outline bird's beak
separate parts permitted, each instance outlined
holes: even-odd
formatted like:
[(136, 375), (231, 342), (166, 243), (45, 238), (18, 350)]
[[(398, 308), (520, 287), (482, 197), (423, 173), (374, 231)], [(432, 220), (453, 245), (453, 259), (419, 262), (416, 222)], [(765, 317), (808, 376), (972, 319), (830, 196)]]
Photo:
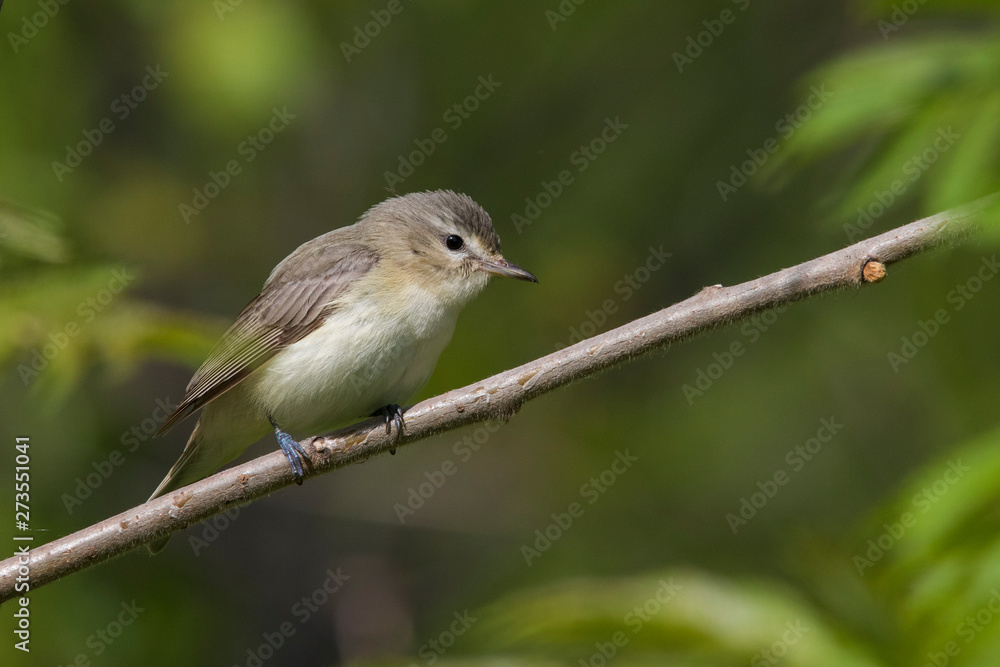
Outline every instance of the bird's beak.
[(479, 259), (480, 269), (489, 273), (501, 276), (519, 279), (536, 283), (538, 282), (537, 278), (530, 272), (498, 256), (496, 259)]

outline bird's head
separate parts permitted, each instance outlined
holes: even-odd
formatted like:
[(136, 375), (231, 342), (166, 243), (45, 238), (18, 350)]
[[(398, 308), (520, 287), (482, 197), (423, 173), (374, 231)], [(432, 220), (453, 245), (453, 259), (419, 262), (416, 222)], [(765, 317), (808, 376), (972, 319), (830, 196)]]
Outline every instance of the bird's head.
[(491, 276), (495, 275), (537, 282), (533, 274), (505, 259), (500, 252), (500, 240), (486, 211), (467, 195), (448, 191), (435, 191), (410, 194), (389, 199), (373, 207), (364, 217), (366, 223), (374, 226), (378, 239), (380, 256), (402, 280), (418, 282), (420, 286), (438, 295), (442, 301), (463, 305), (477, 295), (485, 286)]

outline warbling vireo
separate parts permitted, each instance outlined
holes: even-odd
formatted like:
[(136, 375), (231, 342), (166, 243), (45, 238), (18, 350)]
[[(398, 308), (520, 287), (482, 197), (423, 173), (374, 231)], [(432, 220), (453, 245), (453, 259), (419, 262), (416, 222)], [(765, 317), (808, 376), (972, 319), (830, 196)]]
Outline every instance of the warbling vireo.
[(331, 231), (300, 246), (273, 269), (260, 294), (247, 305), (192, 378), (181, 401), (156, 434), (160, 435), (199, 409), (203, 410), (182, 454), (149, 499), (154, 498), (206, 477), (245, 451), (247, 447), (273, 429), (298, 483), (302, 483), (304, 450), (285, 430), (304, 436), (319, 434), (362, 417), (384, 415), (387, 430), (404, 428), (400, 404), (425, 385), (453, 332), (459, 311), (483, 289), (492, 274), (538, 282), (531, 273), (505, 260), (500, 253), (500, 240), (487, 213), (468, 196), (447, 190), (394, 197), (371, 208), (353, 225)]

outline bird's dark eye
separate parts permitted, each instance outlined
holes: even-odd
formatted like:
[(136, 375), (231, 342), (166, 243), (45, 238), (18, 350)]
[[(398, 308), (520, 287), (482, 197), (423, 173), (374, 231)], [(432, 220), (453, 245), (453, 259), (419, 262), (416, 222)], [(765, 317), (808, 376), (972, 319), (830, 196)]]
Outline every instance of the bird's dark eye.
[(446, 245), (449, 250), (456, 251), (462, 248), (464, 244), (463, 240), (460, 236), (454, 235), (450, 235), (446, 237), (445, 242)]

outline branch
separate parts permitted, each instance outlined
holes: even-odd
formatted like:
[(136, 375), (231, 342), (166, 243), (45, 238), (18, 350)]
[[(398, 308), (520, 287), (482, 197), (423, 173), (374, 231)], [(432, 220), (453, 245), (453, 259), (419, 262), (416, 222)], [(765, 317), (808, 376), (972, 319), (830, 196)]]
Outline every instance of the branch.
[[(954, 242), (971, 233), (989, 205), (1000, 202), (1000, 192), (963, 207), (929, 217), (818, 258), (736, 286), (712, 286), (672, 306), (513, 369), (422, 402), (407, 410), (405, 435), (393, 442), (380, 422), (369, 420), (326, 437), (308, 438), (302, 442), (312, 461), (308, 476), (318, 475), (460, 426), (490, 420), (511, 418), (528, 400), (678, 340), (725, 325), (767, 309), (835, 289), (881, 281), (885, 275), (885, 266), (942, 244)], [(294, 483), (285, 455), (277, 451), (227, 470), (28, 552), (30, 584), (33, 589), (152, 541), (232, 507), (249, 502)], [(13, 598), (20, 565), (16, 556), (0, 563), (0, 602)]]

